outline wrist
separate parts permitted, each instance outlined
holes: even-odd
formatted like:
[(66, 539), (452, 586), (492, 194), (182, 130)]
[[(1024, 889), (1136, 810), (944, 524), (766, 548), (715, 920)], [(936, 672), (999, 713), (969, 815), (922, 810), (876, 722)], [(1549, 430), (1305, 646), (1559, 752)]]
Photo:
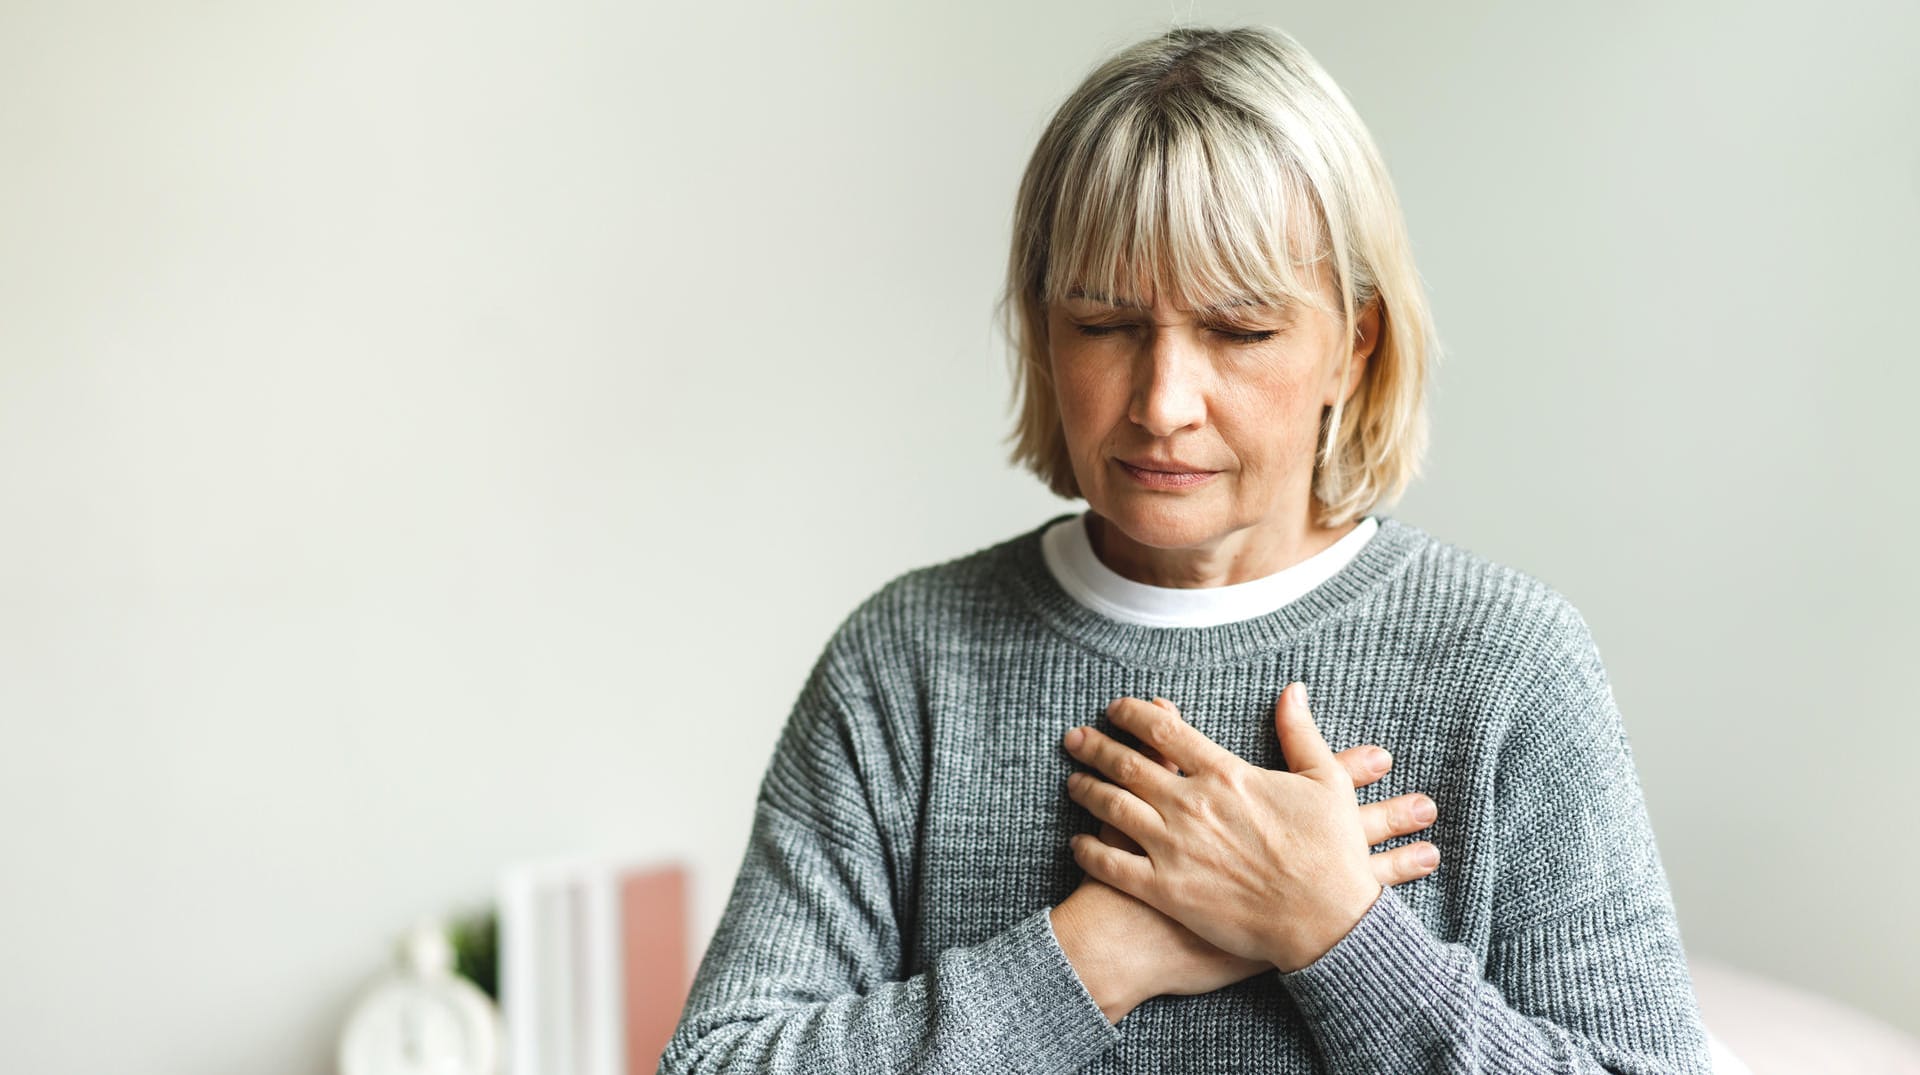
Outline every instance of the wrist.
[(1113, 947), (1083, 914), (1084, 900), (1079, 898), (1081, 889), (1051, 909), (1050, 919), (1058, 944), (1084, 987), (1111, 1024), (1116, 1024), (1135, 1007), (1153, 994), (1145, 989), (1137, 962)]
[(1269, 960), (1282, 974), (1292, 973), (1316, 962), (1340, 943), (1371, 910), (1385, 891), (1385, 886), (1369, 878), (1364, 884), (1356, 886), (1350, 898), (1336, 905), (1319, 918), (1319, 924), (1309, 931), (1280, 938), (1273, 947)]

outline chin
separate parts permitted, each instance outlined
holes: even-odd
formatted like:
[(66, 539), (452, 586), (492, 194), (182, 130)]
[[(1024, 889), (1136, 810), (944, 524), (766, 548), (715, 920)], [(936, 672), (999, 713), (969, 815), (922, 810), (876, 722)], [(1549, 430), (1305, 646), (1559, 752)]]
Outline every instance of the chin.
[(1183, 548), (1203, 544), (1216, 538), (1229, 529), (1216, 506), (1194, 502), (1185, 498), (1124, 496), (1105, 508), (1095, 507), (1094, 511), (1136, 543), (1157, 548)]

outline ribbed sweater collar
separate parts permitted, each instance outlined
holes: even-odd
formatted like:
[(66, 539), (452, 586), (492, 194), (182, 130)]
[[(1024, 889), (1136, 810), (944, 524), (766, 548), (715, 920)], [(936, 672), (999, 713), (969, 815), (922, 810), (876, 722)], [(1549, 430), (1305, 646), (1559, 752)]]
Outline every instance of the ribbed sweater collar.
[(1053, 518), (1004, 545), (1002, 580), (1021, 601), (1052, 630), (1088, 650), (1126, 664), (1154, 668), (1172, 668), (1240, 663), (1286, 648), (1403, 571), (1414, 553), (1428, 540), (1424, 530), (1375, 512), (1380, 529), (1350, 562), (1319, 585), (1270, 613), (1235, 622), (1205, 627), (1162, 627), (1120, 622), (1088, 608), (1063, 589), (1046, 566), (1040, 540), (1046, 529), (1072, 513)]

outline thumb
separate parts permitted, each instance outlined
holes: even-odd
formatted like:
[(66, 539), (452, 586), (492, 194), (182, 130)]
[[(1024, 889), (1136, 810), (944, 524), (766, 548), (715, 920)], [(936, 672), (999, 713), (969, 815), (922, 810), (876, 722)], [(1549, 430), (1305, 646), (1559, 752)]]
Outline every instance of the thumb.
[(1276, 733), (1289, 770), (1297, 774), (1314, 776), (1331, 771), (1345, 771), (1321, 734), (1309, 710), (1305, 683), (1293, 682), (1284, 690), (1276, 704), (1275, 717)]

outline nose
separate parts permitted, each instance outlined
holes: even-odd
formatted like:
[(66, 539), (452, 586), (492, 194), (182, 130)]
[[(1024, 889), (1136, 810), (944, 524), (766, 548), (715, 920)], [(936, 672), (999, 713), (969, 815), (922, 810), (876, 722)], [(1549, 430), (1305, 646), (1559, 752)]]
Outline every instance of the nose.
[(1194, 344), (1185, 340), (1183, 331), (1161, 327), (1150, 332), (1149, 343), (1135, 356), (1134, 382), (1128, 418), (1155, 437), (1167, 437), (1181, 430), (1202, 425), (1206, 412), (1204, 382), (1210, 371), (1205, 354)]

